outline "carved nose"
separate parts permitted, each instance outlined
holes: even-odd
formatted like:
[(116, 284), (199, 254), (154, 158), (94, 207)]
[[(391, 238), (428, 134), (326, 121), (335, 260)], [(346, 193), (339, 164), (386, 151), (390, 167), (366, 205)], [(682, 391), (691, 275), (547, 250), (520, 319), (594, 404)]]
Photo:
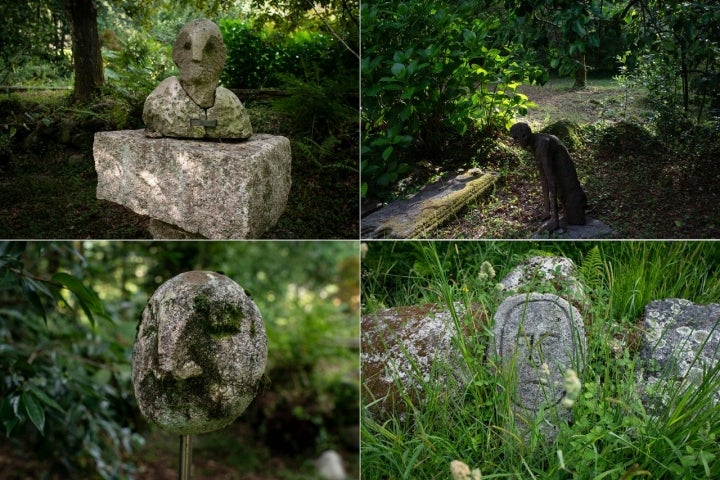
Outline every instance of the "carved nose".
[(159, 376), (168, 375), (172, 375), (175, 379), (184, 380), (202, 375), (203, 371), (201, 367), (190, 357), (187, 347), (183, 345), (175, 335), (171, 334), (167, 334), (159, 338), (157, 352), (158, 371)]
[(205, 42), (199, 42), (195, 41), (197, 42), (193, 42), (191, 49), (192, 59), (195, 62), (203, 62), (203, 53), (205, 45)]

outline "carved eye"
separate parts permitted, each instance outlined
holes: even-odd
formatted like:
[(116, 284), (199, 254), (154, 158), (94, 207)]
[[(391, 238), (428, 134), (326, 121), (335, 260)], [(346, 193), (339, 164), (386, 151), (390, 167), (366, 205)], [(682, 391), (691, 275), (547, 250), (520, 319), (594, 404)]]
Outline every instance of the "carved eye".
[(183, 46), (183, 48), (186, 50), (190, 50), (192, 45), (191, 41), (187, 40)]

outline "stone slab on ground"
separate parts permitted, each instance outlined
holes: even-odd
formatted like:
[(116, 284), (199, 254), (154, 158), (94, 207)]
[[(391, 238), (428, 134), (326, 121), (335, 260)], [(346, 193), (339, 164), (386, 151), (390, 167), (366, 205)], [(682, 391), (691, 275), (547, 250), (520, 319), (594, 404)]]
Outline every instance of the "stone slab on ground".
[[(447, 306), (434, 304), (390, 308), (361, 316), (361, 372), (363, 388), (363, 401), (377, 421), (385, 421), (393, 412), (403, 416), (407, 408), (405, 399), (410, 399), (415, 407), (419, 407), (424, 398), (423, 385), (433, 382), (443, 381), (449, 396), (458, 391), (455, 387), (460, 386), (471, 377), (468, 372), (459, 346), (458, 329)], [(461, 322), (462, 336), (468, 336), (486, 322), (482, 307), (473, 305), (471, 315), (473, 325), (469, 325), (464, 314), (464, 305), (455, 302), (454, 308)]]
[(93, 148), (98, 179), (97, 198), (121, 204), (136, 212), (176, 226), (190, 233), (213, 239), (257, 238), (276, 223), (285, 208), (291, 184), (291, 156), (289, 139), (281, 136), (258, 134), (243, 142), (223, 142), (167, 138), (147, 138), (143, 129), (96, 133)]
[[(691, 382), (699, 382), (705, 371), (715, 368), (720, 360), (720, 304), (699, 305), (684, 299), (664, 299), (651, 302), (644, 309), (642, 345), (639, 355), (638, 384), (643, 386), (642, 396), (647, 408), (651, 411), (662, 406), (669, 396), (680, 391)], [(720, 401), (720, 392), (716, 392), (714, 401)]]
[(586, 225), (569, 225), (553, 232), (547, 232), (544, 228), (533, 234), (531, 238), (538, 239), (544, 238), (563, 239), (597, 239), (608, 238), (612, 236), (614, 232), (612, 228), (603, 222), (594, 218), (586, 217)]
[[(494, 318), (493, 334), (489, 351), (498, 356), (505, 377), (516, 382), (514, 405), (516, 424), (529, 428), (540, 412), (544, 414), (543, 425), (556, 425), (555, 420), (568, 416), (570, 412), (561, 410), (559, 404), (564, 395), (563, 377), (567, 369), (574, 369), (579, 375), (586, 362), (587, 346), (583, 321), (579, 311), (564, 299), (552, 294), (529, 293), (510, 296), (499, 306)], [(546, 435), (552, 435), (552, 431), (544, 428)], [(513, 391), (514, 385), (506, 385)]]
[(379, 238), (414, 238), (424, 235), (445, 222), (454, 214), (481, 196), (490, 192), (498, 177), (495, 173), (482, 172), (478, 169), (472, 169), (449, 180), (441, 180), (426, 186), (411, 198), (396, 201), (362, 219), (361, 236), (368, 239)]

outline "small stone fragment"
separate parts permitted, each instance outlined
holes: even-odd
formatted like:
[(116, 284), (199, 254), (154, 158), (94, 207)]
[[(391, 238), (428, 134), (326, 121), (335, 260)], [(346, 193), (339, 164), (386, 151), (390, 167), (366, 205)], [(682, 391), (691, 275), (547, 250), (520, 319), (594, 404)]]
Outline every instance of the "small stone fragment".
[(260, 380), (265, 370), (267, 355), (267, 339), (261, 314), (254, 303), (239, 285), (227, 277), (213, 272), (193, 271), (177, 275), (160, 286), (152, 296), (142, 314), (133, 351), (132, 375), (135, 394), (140, 410), (146, 418), (169, 432), (182, 435), (205, 433), (222, 428), (233, 422), (247, 407), (257, 393)]

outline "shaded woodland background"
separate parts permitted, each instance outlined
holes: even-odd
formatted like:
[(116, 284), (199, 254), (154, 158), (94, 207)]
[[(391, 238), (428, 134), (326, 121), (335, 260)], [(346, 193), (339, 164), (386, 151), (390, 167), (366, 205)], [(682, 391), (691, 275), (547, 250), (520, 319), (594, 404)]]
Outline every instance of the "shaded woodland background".
[[(693, 222), (683, 204), (683, 213), (658, 230), (661, 212), (674, 210), (674, 199), (680, 197), (695, 205), (695, 216), (719, 218), (717, 209), (700, 207), (717, 198), (720, 169), (715, 161), (720, 134), (720, 4), (707, 0), (680, 2), (664, 0), (497, 0), (452, 2), (439, 1), (367, 2), (361, 6), (363, 54), (361, 65), (362, 89), (362, 195), (368, 212), (375, 205), (412, 194), (428, 182), (453, 175), (470, 167), (500, 171), (507, 185), (535, 184), (530, 161), (521, 159), (507, 141), (506, 129), (521, 117), (538, 131), (553, 122), (588, 117), (580, 126), (582, 134), (573, 154), (581, 159), (580, 174), (592, 182), (601, 175), (634, 171), (632, 176), (609, 188), (591, 193), (590, 205), (605, 215), (619, 210), (623, 224), (649, 203), (651, 228), (622, 225), (620, 238), (715, 237), (715, 228), (683, 227)], [(518, 231), (531, 230), (531, 226), (512, 224), (515, 219), (498, 213), (481, 219), (484, 230), (496, 237), (518, 237)], [(614, 103), (595, 104), (584, 92), (614, 82)], [(549, 84), (554, 91), (561, 84), (572, 101), (560, 106), (547, 103), (540, 86)], [(458, 225), (450, 227), (456, 235), (477, 238), (480, 233)], [(647, 182), (660, 183), (638, 201), (635, 194)], [(641, 148), (631, 148), (639, 130)], [(513, 176), (516, 169), (523, 170), (522, 179)], [(505, 224), (499, 229), (492, 226), (495, 221)]]
[(148, 424), (138, 410), (131, 383), (131, 353), (140, 313), (154, 290), (163, 282), (181, 272), (197, 269), (221, 271), (249, 291), (264, 317), (269, 341), (268, 375), (270, 382), (236, 423), (226, 429), (196, 438), (194, 478), (293, 479), (316, 478), (314, 460), (326, 448), (340, 451), (351, 474), (358, 469), (359, 254), (357, 242), (108, 242), (0, 242), (0, 423), (0, 478), (177, 478), (177, 439)]
[[(180, 28), (191, 19), (204, 17), (219, 23), (229, 54), (220, 83), (238, 93), (249, 111), (255, 131), (290, 137), (293, 151), (293, 186), (285, 215), (268, 238), (357, 238), (358, 140), (358, 67), (359, 16), (357, 0), (287, 1), (241, 0), (222, 2), (152, 0), (145, 2), (121, 0), (33, 0), (5, 5), (0, 27), (0, 202), (0, 238), (147, 238), (146, 219), (128, 210), (94, 198), (95, 176), (91, 147), (94, 131), (144, 128), (141, 117), (144, 99), (165, 78), (178, 73), (171, 57), (171, 44)], [(62, 212), (48, 222), (42, 211)]]

